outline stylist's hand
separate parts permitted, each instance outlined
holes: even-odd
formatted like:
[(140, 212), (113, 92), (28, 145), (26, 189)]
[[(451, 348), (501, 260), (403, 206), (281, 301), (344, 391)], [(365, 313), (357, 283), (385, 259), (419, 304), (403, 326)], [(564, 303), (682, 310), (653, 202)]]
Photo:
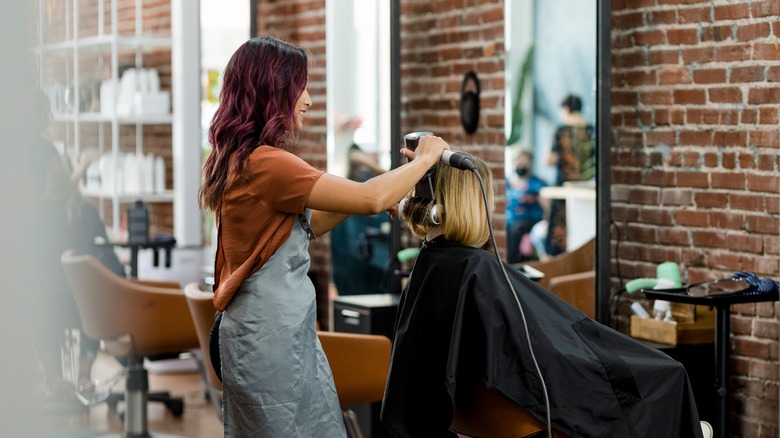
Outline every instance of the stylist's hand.
[(441, 138), (436, 136), (427, 135), (420, 138), (416, 150), (412, 151), (406, 148), (402, 148), (401, 151), (404, 156), (411, 160), (420, 160), (427, 161), (432, 166), (438, 162), (442, 152), (446, 149), (450, 149), (449, 145)]

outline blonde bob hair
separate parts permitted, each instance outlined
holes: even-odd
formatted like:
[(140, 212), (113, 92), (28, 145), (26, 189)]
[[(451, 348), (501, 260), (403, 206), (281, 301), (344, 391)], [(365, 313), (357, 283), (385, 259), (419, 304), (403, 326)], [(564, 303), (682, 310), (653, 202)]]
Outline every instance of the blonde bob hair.
[[(435, 167), (434, 190), (435, 201), (430, 201), (414, 196), (414, 190), (407, 195), (400, 213), (414, 235), (423, 238), (434, 228), (440, 227), (446, 239), (473, 247), (482, 247), (490, 238), (490, 225), (478, 179), (471, 171), (462, 170), (446, 165), (439, 164)], [(469, 155), (484, 183), (491, 217), (494, 209), (492, 174), (485, 162), (476, 157)], [(435, 205), (438, 215), (437, 221), (433, 221), (431, 211)]]

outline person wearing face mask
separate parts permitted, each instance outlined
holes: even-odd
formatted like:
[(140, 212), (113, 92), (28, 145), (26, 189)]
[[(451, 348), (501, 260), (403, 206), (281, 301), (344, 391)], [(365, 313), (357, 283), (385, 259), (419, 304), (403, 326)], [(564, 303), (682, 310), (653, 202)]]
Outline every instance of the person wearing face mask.
[(223, 395), (224, 438), (251, 437), (342, 437), (346, 435), (332, 374), (316, 334), (316, 307), (314, 286), (307, 275), (310, 264), (308, 242), (329, 231), (351, 214), (372, 215), (388, 211), (394, 218), (397, 204), (438, 160), (448, 143), (436, 136), (424, 137), (415, 151), (402, 148), (401, 153), (412, 161), (361, 183), (320, 171), (294, 154), (307, 112), (312, 104), (307, 88), (309, 59), (306, 50), (271, 37), (252, 38), (237, 49), (224, 71), (218, 107), (208, 131), (212, 150), (204, 165), (199, 204), (214, 212), (218, 233), (215, 265), (214, 304), (222, 313), (217, 332)]
[(515, 263), (537, 259), (534, 248), (528, 235), (534, 225), (543, 219), (543, 209), (539, 195), (541, 189), (548, 184), (533, 174), (532, 169), (533, 157), (531, 151), (522, 150), (517, 153), (514, 162), (515, 166), (514, 173), (509, 175), (506, 182), (506, 188), (507, 208), (506, 212), (507, 230), (507, 254), (509, 263)]

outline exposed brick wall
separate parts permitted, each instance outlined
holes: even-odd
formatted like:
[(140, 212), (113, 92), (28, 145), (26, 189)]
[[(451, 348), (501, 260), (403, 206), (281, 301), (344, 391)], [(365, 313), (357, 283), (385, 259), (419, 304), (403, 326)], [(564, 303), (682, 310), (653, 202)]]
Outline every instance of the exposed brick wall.
[[(612, 61), (612, 121), (614, 138), (612, 152), (612, 214), (622, 236), (618, 260), (613, 258), (613, 275), (620, 273), (626, 279), (655, 276), (656, 264), (669, 260), (679, 262), (686, 282), (722, 278), (739, 271), (750, 271), (777, 279), (780, 268), (780, 199), (778, 107), (780, 99), (779, 1), (670, 0), (613, 0)], [(731, 368), (732, 436), (778, 437), (778, 342), (780, 305), (776, 303), (732, 305), (731, 336)]]
[[(505, 140), (504, 127), (505, 78), (504, 71), (505, 54), (504, 39), (504, 0), (479, 0), (459, 2), (455, 8), (452, 1), (401, 0), (401, 124), (404, 132), (431, 131), (445, 139), (453, 149), (471, 153), (485, 160), (491, 168), (495, 181), (496, 206), (493, 222), (497, 243), (503, 254), (505, 248), (504, 147)], [(471, 69), (477, 73), (480, 83), (480, 117), (477, 131), (472, 135), (465, 132), (460, 121), (460, 98), (463, 75)]]

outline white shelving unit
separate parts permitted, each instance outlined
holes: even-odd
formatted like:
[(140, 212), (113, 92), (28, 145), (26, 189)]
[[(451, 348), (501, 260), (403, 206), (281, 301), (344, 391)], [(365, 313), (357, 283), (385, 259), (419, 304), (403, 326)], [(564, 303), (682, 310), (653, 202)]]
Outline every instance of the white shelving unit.
[[(64, 151), (74, 160), (85, 150), (90, 150), (92, 155), (100, 157), (110, 153), (112, 169), (117, 169), (120, 154), (127, 151), (121, 151), (120, 130), (127, 126), (134, 127), (135, 155), (144, 156), (144, 127), (151, 125), (173, 125), (177, 108), (173, 106), (174, 113), (163, 114), (159, 113), (131, 115), (119, 114), (116, 107), (120, 91), (120, 55), (126, 58), (133, 56), (132, 68), (144, 68), (144, 54), (157, 50), (170, 49), (172, 63), (174, 49), (171, 35), (149, 35), (144, 33), (144, 13), (143, 0), (134, 0), (134, 30), (132, 34), (121, 34), (119, 16), (119, 7), (126, 5), (128, 1), (110, 0), (95, 0), (86, 7), (97, 7), (97, 34), (80, 36), (82, 25), (80, 21), (83, 17), (78, 8), (86, 4), (78, 0), (63, 0), (53, 2), (46, 0), (39, 0), (39, 44), (37, 49), (40, 71), (40, 85), (46, 90), (47, 85), (62, 84), (70, 98), (64, 99), (65, 111), (53, 112), (53, 123), (64, 125)], [(110, 190), (82, 187), (82, 194), (98, 199), (101, 213), (105, 210), (105, 203), (110, 201), (112, 214), (111, 231), (114, 237), (119, 236), (121, 223), (120, 204), (142, 200), (148, 203), (172, 203), (176, 194), (171, 190), (129, 193), (120, 191), (119, 171), (112, 171)], [(112, 95), (110, 107), (97, 112), (92, 108), (82, 108), (81, 98), (84, 84), (81, 77), (85, 64), (94, 59), (101, 73), (108, 73), (116, 86), (110, 88)], [(47, 22), (47, 14), (51, 14), (53, 8), (64, 20), (59, 25), (64, 28), (64, 37), (56, 41), (45, 41), (45, 34), (52, 22)], [(54, 63), (64, 77), (47, 77), (47, 63)], [(92, 136), (97, 130), (95, 144), (88, 144), (83, 135), (88, 128)], [(92, 77), (92, 100), (96, 99), (94, 83), (99, 79)], [(57, 102), (56, 106), (61, 109), (60, 95), (49, 98)], [(89, 29), (94, 34), (95, 23), (91, 21)], [(170, 170), (175, 165), (165, 166)], [(88, 123), (96, 126), (87, 128)]]

